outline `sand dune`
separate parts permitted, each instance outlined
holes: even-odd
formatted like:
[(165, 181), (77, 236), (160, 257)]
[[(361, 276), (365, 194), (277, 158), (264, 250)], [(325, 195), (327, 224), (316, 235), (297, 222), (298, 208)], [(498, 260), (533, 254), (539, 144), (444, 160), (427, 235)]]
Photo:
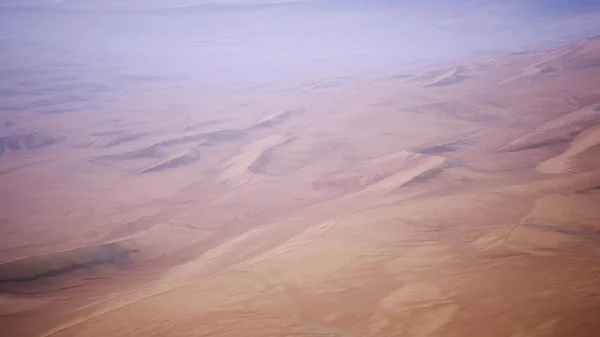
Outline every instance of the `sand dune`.
[(499, 82), (499, 84), (503, 84), (511, 82), (517, 80), (521, 79), (534, 78), (538, 77), (551, 75), (555, 73), (558, 69), (551, 67), (545, 67), (542, 65), (535, 64), (537, 65), (532, 65), (524, 68), (519, 71), (520, 74), (518, 75)]
[(202, 133), (166, 139), (156, 143), (155, 146), (161, 147), (164, 146), (168, 146), (191, 143), (209, 144), (221, 142), (233, 141), (237, 141), (241, 140), (246, 136), (246, 132), (243, 130), (231, 130), (225, 129), (207, 133)]
[(165, 155), (164, 152), (159, 149), (159, 147), (153, 145), (130, 151), (106, 155), (99, 156), (93, 159), (94, 161), (98, 161), (100, 162), (105, 161), (109, 161), (116, 160), (114, 161), (125, 160), (139, 159), (148, 158), (153, 158), (162, 157)]
[(121, 144), (138, 140), (144, 137), (147, 133), (124, 133), (111, 138), (106, 140), (102, 140), (93, 144), (103, 147), (107, 148), (117, 146)]
[(579, 134), (592, 125), (600, 122), (600, 112), (596, 110), (596, 104), (570, 113), (542, 124), (527, 134), (512, 141), (502, 148), (505, 151), (519, 151), (554, 145), (567, 144)]
[(593, 188), (577, 192), (546, 196), (537, 201), (533, 210), (523, 219), (521, 224), (511, 234), (508, 239), (509, 245), (516, 248), (543, 254), (562, 255), (575, 258), (600, 258), (600, 227), (598, 223), (600, 212), (597, 206), (600, 201), (600, 193)]
[[(352, 146), (347, 143), (338, 135), (334, 133), (311, 133), (303, 137), (297, 137), (291, 136), (285, 141), (262, 152), (260, 156), (247, 168), (254, 173), (275, 176), (282, 176), (293, 174), (297, 171), (322, 164), (331, 160), (335, 161), (335, 158)], [(327, 152), (330, 156), (324, 156)]]
[(553, 61), (561, 64), (565, 69), (578, 70), (583, 70), (598, 67), (600, 67), (600, 61), (598, 58), (597, 49), (600, 45), (600, 39), (596, 38), (589, 38), (583, 41), (574, 44), (566, 49), (563, 55), (553, 60)]
[[(579, 156), (584, 156), (586, 151), (591, 151), (600, 144), (600, 125), (597, 125), (586, 130), (579, 134), (571, 143), (568, 149), (559, 155), (544, 162), (539, 164), (537, 168), (540, 172), (548, 174), (558, 174), (577, 170), (585, 167), (576, 164)], [(593, 162), (590, 164), (594, 165), (591, 169), (597, 169), (600, 165), (596, 164), (596, 166)], [(594, 156), (591, 152), (590, 155)]]
[(242, 151), (237, 155), (229, 160), (224, 164), (225, 168), (220, 176), (220, 180), (229, 182), (230, 184), (237, 185), (249, 182), (253, 179), (252, 171), (250, 167), (260, 165), (255, 163), (260, 159), (264, 152), (283, 143), (289, 139), (289, 136), (285, 135), (272, 135), (265, 138), (261, 139), (242, 148)]
[(559, 72), (578, 70), (585, 70), (591, 68), (600, 67), (600, 62), (597, 56), (597, 49), (600, 43), (597, 39), (591, 38), (584, 41), (572, 44), (572, 45), (552, 51), (543, 56), (538, 62), (525, 67), (520, 70), (518, 75), (509, 78), (500, 82), (500, 85), (521, 79), (538, 79), (542, 80), (544, 76), (552, 76)]
[(26, 150), (32, 150), (53, 145), (63, 140), (65, 137), (46, 134), (41, 132), (29, 132), (31, 133), (17, 134), (1, 137), (0, 138), (0, 155)]
[(398, 188), (406, 185), (412, 182), (417, 182), (426, 179), (433, 174), (443, 169), (447, 163), (446, 158), (434, 156), (430, 157), (429, 156), (416, 156), (407, 158), (407, 166), (397, 173), (369, 185), (367, 189), (368, 191), (379, 190), (384, 193), (389, 190)]
[(518, 71), (518, 75), (510, 77), (498, 83), (501, 84), (505, 84), (514, 81), (522, 79), (528, 79), (536, 80), (534, 79), (542, 80), (544, 76), (552, 75), (561, 70), (563, 68), (557, 66), (563, 64), (561, 63), (552, 62), (555, 60), (565, 56), (569, 52), (564, 50), (556, 50), (544, 55), (542, 59), (534, 63), (523, 68)]
[(313, 187), (318, 190), (327, 190), (342, 191), (346, 193), (360, 190), (385, 192), (390, 190), (424, 178), (428, 175), (442, 169), (446, 164), (446, 159), (442, 157), (423, 155), (406, 151), (401, 151), (382, 157), (368, 160), (350, 169), (339, 172), (333, 172), (317, 180), (313, 183)]
[(145, 168), (140, 171), (142, 173), (158, 172), (179, 167), (183, 166), (188, 165), (196, 161), (200, 158), (200, 152), (197, 148), (192, 148), (192, 149), (177, 153), (170, 156), (166, 159)]
[(423, 87), (438, 87), (451, 85), (457, 83), (464, 81), (470, 77), (465, 74), (464, 67), (449, 68), (451, 69), (433, 71), (417, 76), (419, 77), (414, 78), (419, 81), (427, 81), (428, 83), (424, 84)]
[(428, 155), (439, 155), (450, 152), (454, 152), (462, 148), (470, 146), (468, 142), (460, 141), (454, 141), (442, 144), (431, 146), (422, 147), (415, 150), (416, 154), (417, 153)]
[[(209, 146), (218, 144), (222, 142), (238, 141), (246, 135), (245, 131), (231, 130), (221, 130), (213, 132), (196, 134), (180, 137), (164, 139), (153, 144), (130, 150), (93, 157), (92, 161), (94, 162), (107, 164), (114, 161), (145, 160), (162, 159), (158, 162), (152, 163), (145, 167), (140, 169), (140, 173), (145, 173), (162, 171), (191, 164), (200, 158), (200, 146)], [(112, 142), (114, 138), (108, 142), (103, 142), (103, 147), (112, 147), (122, 143), (122, 140), (116, 143)], [(131, 139), (127, 138), (127, 141), (137, 140), (143, 136), (139, 135)]]
[(287, 121), (292, 118), (300, 116), (306, 112), (304, 109), (293, 109), (291, 110), (287, 110), (282, 113), (272, 116), (266, 118), (260, 121), (251, 127), (250, 126), (249, 130), (256, 129), (270, 128), (274, 126), (279, 125)]
[[(281, 147), (294, 141), (293, 139), (289, 138), (282, 142), (263, 151), (256, 159), (252, 164), (248, 166), (248, 170), (253, 173), (258, 174), (273, 174), (275, 175), (279, 173), (288, 173), (291, 171), (285, 168), (277, 168), (273, 169), (273, 159), (277, 157), (277, 150)], [(287, 166), (293, 166), (293, 163), (286, 162)], [(285, 148), (283, 151), (285, 152)]]
[[(299, 116), (305, 113), (305, 109), (291, 109), (274, 116), (268, 117), (245, 129), (225, 129), (176, 137), (172, 137), (161, 140), (151, 145), (128, 151), (99, 156), (92, 160), (105, 163), (116, 160), (129, 160), (140, 159), (163, 158), (160, 162), (153, 163), (139, 171), (143, 173), (156, 172), (188, 165), (200, 158), (200, 146), (218, 146), (224, 143), (242, 141), (250, 136), (284, 123), (291, 118)], [(106, 148), (110, 148), (125, 143), (136, 141), (146, 136), (148, 133), (123, 133), (119, 132), (118, 136), (91, 144)], [(265, 160), (264, 152), (281, 144), (268, 145), (247, 167), (251, 172), (259, 173), (261, 164)], [(197, 146), (190, 149), (180, 149), (187, 144)]]

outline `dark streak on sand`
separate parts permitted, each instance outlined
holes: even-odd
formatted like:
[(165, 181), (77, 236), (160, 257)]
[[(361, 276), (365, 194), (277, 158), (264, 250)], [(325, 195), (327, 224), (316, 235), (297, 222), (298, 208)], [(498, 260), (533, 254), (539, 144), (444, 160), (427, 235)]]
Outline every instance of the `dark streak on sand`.
[(11, 151), (30, 150), (48, 146), (58, 143), (64, 139), (62, 136), (53, 136), (38, 132), (33, 132), (27, 134), (15, 135), (0, 137), (0, 155), (4, 154)]
[(0, 283), (11, 282), (25, 282), (37, 280), (42, 278), (53, 277), (72, 272), (76, 270), (89, 268), (100, 265), (123, 265), (131, 262), (131, 254), (135, 251), (126, 249), (115, 243), (111, 243), (98, 246), (78, 248), (70, 251), (54, 253), (45, 255), (27, 257), (22, 259), (0, 264)]

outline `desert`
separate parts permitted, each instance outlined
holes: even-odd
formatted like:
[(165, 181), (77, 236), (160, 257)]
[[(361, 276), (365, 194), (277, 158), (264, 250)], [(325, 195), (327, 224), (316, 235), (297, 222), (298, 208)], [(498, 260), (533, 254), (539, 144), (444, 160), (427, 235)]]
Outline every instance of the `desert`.
[[(241, 5), (222, 15), (220, 5), (202, 9), (202, 21), (191, 15), (165, 24), (162, 15), (179, 17), (182, 6), (164, 14), (135, 14), (140, 26), (156, 35), (141, 33), (135, 43), (91, 25), (131, 22), (130, 0), (116, 5), (113, 14), (97, 14), (97, 5), (86, 0), (45, 15), (46, 5), (24, 8), (6, 0), (2, 12), (0, 80), (0, 335), (10, 337), (167, 336), (506, 337), (600, 336), (600, 30), (590, 9), (540, 23), (531, 41), (485, 49), (486, 38), (471, 38), (468, 48), (481, 42), (481, 49), (442, 56), (431, 48), (427, 60), (388, 46), (392, 40), (376, 40), (391, 29), (380, 9), (341, 11), (327, 7), (315, 14), (312, 3)], [(490, 4), (457, 16), (442, 4), (398, 6), (398, 12), (438, 19), (443, 33), (463, 34), (470, 24), (485, 26), (491, 14), (510, 36), (516, 36), (511, 22)], [(295, 19), (284, 20), (288, 9), (304, 21), (307, 14), (317, 22), (299, 33)], [(356, 45), (347, 36), (362, 24), (371, 38)], [(61, 16), (75, 15), (72, 26), (58, 26), (56, 36), (43, 27), (64, 21)], [(257, 24), (220, 30), (225, 19), (243, 21)], [(207, 35), (183, 34), (198, 26), (213, 28)], [(319, 49), (308, 48), (307, 36), (312, 36)], [(510, 1), (499, 7), (508, 11), (519, 2)], [(261, 20), (274, 23), (280, 30), (262, 25)], [(26, 24), (38, 16), (39, 26)]]

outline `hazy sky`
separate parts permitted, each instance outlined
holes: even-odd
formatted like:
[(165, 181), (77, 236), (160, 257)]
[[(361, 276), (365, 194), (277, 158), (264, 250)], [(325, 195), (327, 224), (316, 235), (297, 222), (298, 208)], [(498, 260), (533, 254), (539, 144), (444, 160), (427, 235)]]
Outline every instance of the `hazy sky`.
[(326, 6), (330, 4), (335, 4), (340, 7), (386, 7), (426, 7), (437, 6), (464, 11), (487, 9), (494, 11), (520, 11), (524, 14), (532, 15), (536, 14), (544, 16), (550, 14), (571, 14), (580, 13), (600, 8), (600, 2), (596, 0), (0, 0), (0, 7), (30, 7), (64, 9), (124, 10), (136, 11), (201, 6), (262, 6), (267, 5), (312, 3), (318, 6)]
[(600, 34), (600, 0), (508, 0), (500, 1), (478, 0), (369, 0), (313, 0), (297, 1), (267, 0), (43, 0), (0, 0), (0, 69), (25, 69), (50, 67), (54, 64), (77, 64), (85, 71), (96, 76), (108, 76), (113, 73), (131, 73), (146, 76), (184, 77), (199, 81), (230, 78), (306, 75), (341, 76), (394, 66), (406, 62), (455, 58), (479, 51), (519, 49), (531, 45)]

